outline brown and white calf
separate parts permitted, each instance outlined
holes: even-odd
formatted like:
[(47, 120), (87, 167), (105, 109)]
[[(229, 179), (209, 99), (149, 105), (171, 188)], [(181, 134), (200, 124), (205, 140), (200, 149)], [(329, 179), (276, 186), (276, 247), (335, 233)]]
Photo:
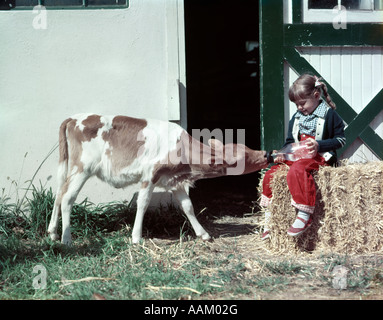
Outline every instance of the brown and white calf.
[[(139, 185), (136, 216), (132, 233), (133, 243), (138, 243), (142, 236), (142, 226), (144, 215), (155, 187), (161, 187), (171, 191), (190, 221), (196, 235), (207, 241), (211, 237), (199, 223), (194, 214), (192, 203), (186, 191), (186, 187), (199, 179), (216, 177), (231, 174), (245, 174), (267, 167), (265, 152), (252, 150), (241, 144), (224, 144), (214, 139), (209, 140), (209, 146), (192, 137), (180, 126), (170, 122), (148, 119), (140, 119), (124, 116), (103, 116), (92, 114), (79, 114), (64, 121), (60, 127), (59, 138), (59, 149), (60, 155), (58, 173), (58, 187), (56, 198), (48, 231), (52, 239), (58, 239), (57, 229), (60, 212), (62, 216), (62, 243), (71, 245), (70, 215), (73, 204), (81, 189), (88, 178), (95, 175), (102, 180), (117, 188), (122, 188), (135, 184)], [(242, 167), (237, 166), (241, 163)]]

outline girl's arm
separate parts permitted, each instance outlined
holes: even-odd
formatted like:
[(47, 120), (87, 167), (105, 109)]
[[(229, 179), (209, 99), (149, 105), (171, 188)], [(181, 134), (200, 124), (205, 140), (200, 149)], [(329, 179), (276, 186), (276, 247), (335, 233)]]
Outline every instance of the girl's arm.
[(327, 128), (326, 132), (328, 135), (327, 137), (323, 137), (323, 140), (318, 141), (319, 146), (318, 148), (318, 152), (326, 152), (338, 149), (344, 146), (346, 142), (344, 131), (344, 124), (343, 120), (335, 111), (331, 109), (327, 115)]

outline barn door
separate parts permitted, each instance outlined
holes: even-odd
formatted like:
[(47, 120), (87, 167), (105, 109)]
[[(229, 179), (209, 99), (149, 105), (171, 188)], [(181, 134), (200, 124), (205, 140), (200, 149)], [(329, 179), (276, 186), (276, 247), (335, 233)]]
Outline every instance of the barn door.
[[(340, 156), (356, 162), (383, 159), (383, 48), (382, 25), (374, 22), (364, 23), (347, 22), (342, 26), (334, 22), (340, 14), (346, 13), (340, 10), (329, 16), (333, 11), (327, 11), (328, 23), (325, 23), (326, 9), (318, 10), (323, 16), (310, 11), (310, 1), (283, 1), (284, 7), (280, 2), (261, 0), (260, 13), (261, 97), (262, 145), (263, 149), (275, 149), (284, 142), (288, 121), (297, 108), (286, 99), (288, 87), (301, 73), (310, 72), (324, 78), (331, 96), (337, 105), (337, 111), (346, 123), (347, 145), (338, 152)], [(316, 16), (322, 23), (304, 23), (305, 19), (315, 19)], [(356, 22), (359, 13), (354, 10), (350, 16)], [(313, 2), (318, 6), (319, 1)], [(376, 19), (374, 15), (371, 19)]]

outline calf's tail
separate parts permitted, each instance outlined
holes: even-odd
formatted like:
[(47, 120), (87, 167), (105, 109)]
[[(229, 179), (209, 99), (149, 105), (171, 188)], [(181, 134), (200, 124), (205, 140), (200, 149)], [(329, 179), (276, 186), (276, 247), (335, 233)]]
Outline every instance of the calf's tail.
[(60, 127), (59, 134), (59, 165), (58, 174), (59, 190), (64, 183), (67, 177), (68, 171), (68, 162), (69, 156), (68, 149), (68, 145), (66, 133), (67, 129), (67, 125), (72, 119), (69, 118), (62, 123)]

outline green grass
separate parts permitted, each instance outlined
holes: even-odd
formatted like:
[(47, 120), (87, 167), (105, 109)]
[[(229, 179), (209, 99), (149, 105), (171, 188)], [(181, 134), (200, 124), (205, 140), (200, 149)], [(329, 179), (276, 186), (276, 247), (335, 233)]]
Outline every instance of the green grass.
[[(147, 213), (144, 223), (144, 231), (149, 237), (164, 234), (164, 229), (173, 241), (165, 247), (160, 247), (151, 240), (146, 240), (140, 245), (131, 245), (131, 226), (134, 219), (135, 206), (131, 203), (112, 203), (101, 205), (95, 205), (86, 200), (74, 206), (71, 221), (74, 242), (71, 248), (50, 240), (46, 233), (54, 201), (54, 197), (51, 190), (45, 190), (42, 186), (38, 189), (33, 187), (31, 197), (25, 206), (18, 206), (9, 202), (4, 196), (1, 200), (0, 211), (0, 299), (91, 299), (95, 293), (109, 299), (178, 299), (184, 296), (198, 296), (223, 290), (224, 285), (233, 279), (239, 267), (230, 257), (220, 257), (212, 261), (200, 259), (194, 249), (197, 241), (185, 241), (193, 231), (177, 208), (171, 206)], [(33, 283), (41, 284), (41, 268), (46, 272), (46, 289), (35, 289)], [(204, 273), (205, 269), (215, 270), (211, 273)], [(40, 271), (32, 272), (37, 265)], [(210, 285), (219, 282), (220, 286)]]
[[(0, 299), (92, 299), (94, 294), (98, 294), (108, 299), (177, 299), (187, 296), (198, 297), (208, 293), (213, 294), (223, 290), (236, 276), (236, 272), (241, 266), (235, 262), (231, 263), (230, 259), (217, 257), (214, 261), (207, 261), (199, 258), (194, 249), (195, 241), (181, 241), (175, 242), (163, 248), (157, 246), (151, 241), (138, 245), (132, 245), (130, 241), (130, 232), (126, 228), (105, 234), (101, 237), (93, 236), (88, 239), (82, 239), (78, 238), (70, 248), (46, 239), (33, 241), (21, 240), (14, 236), (1, 239), (0, 278)], [(46, 270), (46, 288), (36, 290), (33, 286), (34, 278), (40, 274), (33, 273), (34, 266), (43, 266)], [(204, 269), (214, 269), (213, 273), (205, 273)], [(86, 280), (93, 276), (94, 280)], [(220, 286), (213, 285), (220, 282)]]
[[(191, 226), (180, 210), (172, 205), (147, 212), (144, 221), (144, 241), (139, 245), (132, 245), (131, 232), (136, 210), (134, 203), (116, 202), (96, 205), (86, 200), (75, 205), (70, 219), (74, 246), (68, 247), (50, 240), (46, 233), (54, 201), (52, 190), (31, 185), (30, 196), (14, 203), (3, 193), (0, 199), (0, 299), (93, 299), (97, 296), (107, 299), (202, 299), (271, 298), (275, 295), (282, 297), (284, 292), (305, 293), (337, 294), (332, 287), (332, 271), (336, 265), (344, 265), (349, 269), (347, 291), (365, 297), (373, 290), (380, 290), (383, 285), (383, 258), (379, 256), (353, 257), (339, 254), (323, 255), (310, 260), (287, 257), (266, 257), (261, 252), (254, 253), (245, 248), (251, 248), (251, 235), (231, 238), (218, 238), (212, 244), (196, 239)], [(46, 279), (45, 288), (41, 287)]]
[[(68, 249), (56, 244), (41, 243), (40, 247), (34, 245), (32, 255), (29, 247), (22, 248), (31, 253), (27, 255), (22, 251), (14, 252), (1, 261), (0, 299), (91, 299), (95, 292), (109, 299), (147, 299), (154, 298), (155, 294), (147, 288), (148, 285), (155, 286), (188, 286), (202, 291), (201, 284), (204, 280), (197, 275), (192, 277), (184, 272), (169, 269), (165, 270), (165, 266), (161, 261), (157, 261), (141, 247), (132, 249), (123, 239), (127, 236), (122, 232), (116, 232), (111, 236), (97, 244), (91, 243), (87, 246), (75, 247)], [(33, 286), (33, 279), (38, 275), (32, 272), (36, 265), (45, 267), (47, 276), (47, 285), (45, 289), (36, 290)], [(165, 292), (164, 298), (172, 298), (173, 292)], [(80, 280), (95, 276), (96, 280), (86, 281)], [(71, 284), (70, 280), (78, 280)]]

